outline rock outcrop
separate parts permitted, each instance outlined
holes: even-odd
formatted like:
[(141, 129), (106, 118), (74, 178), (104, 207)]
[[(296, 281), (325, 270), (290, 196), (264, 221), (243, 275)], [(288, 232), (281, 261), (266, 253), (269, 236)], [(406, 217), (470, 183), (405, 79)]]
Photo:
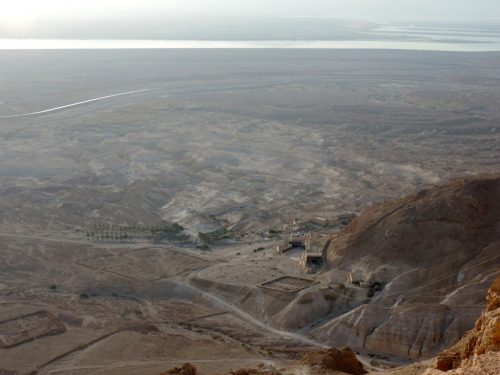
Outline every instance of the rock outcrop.
[(307, 366), (321, 370), (333, 370), (355, 375), (362, 375), (367, 373), (362, 364), (356, 357), (353, 351), (349, 347), (344, 347), (339, 349), (333, 348), (312, 352), (305, 354), (300, 363)]
[[(239, 369), (235, 371), (230, 372), (229, 375), (281, 375), (281, 372), (276, 370), (264, 369), (264, 364), (260, 364), (258, 369)], [(185, 363), (181, 368), (177, 367), (174, 368), (161, 373), (156, 375), (200, 375), (196, 367), (189, 363)]]
[[(311, 332), (313, 337), (332, 346), (348, 345), (354, 349), (411, 358), (431, 357), (457, 342), (467, 330), (471, 329), (484, 308), (484, 295), (500, 269), (500, 181), (500, 174), (462, 178), (392, 201), (378, 204), (364, 212), (346, 228), (343, 234), (331, 242), (326, 254), (327, 264), (330, 270), (321, 278), (346, 283), (346, 290), (359, 292), (352, 298), (351, 307), (357, 300), (358, 306), (343, 314), (339, 314)], [(361, 287), (348, 283), (348, 274), (354, 275), (361, 281), (369, 282), (380, 281), (382, 286), (381, 290), (359, 297)], [(493, 345), (483, 341), (485, 345)]]
[(477, 339), (474, 343), (470, 341), (471, 350), (473, 349), (475, 355), (480, 355), (490, 351), (496, 352), (500, 351), (500, 277), (497, 277), (492, 287), (489, 291), (487, 297), (487, 310), (483, 314), (476, 324), (475, 329), (477, 333)]
[(171, 369), (156, 375), (198, 375), (198, 372), (196, 367), (189, 363), (185, 363), (182, 367), (175, 367)]
[[(484, 365), (492, 359), (496, 358), (497, 367), (492, 374), (500, 374), (500, 276), (498, 276), (489, 291), (487, 297), (487, 305), (486, 309), (476, 323), (475, 328), (467, 333), (454, 347), (439, 354), (436, 360), (436, 369), (443, 371), (447, 371), (459, 368), (485, 368)], [(489, 354), (483, 358), (481, 357), (486, 354)]]

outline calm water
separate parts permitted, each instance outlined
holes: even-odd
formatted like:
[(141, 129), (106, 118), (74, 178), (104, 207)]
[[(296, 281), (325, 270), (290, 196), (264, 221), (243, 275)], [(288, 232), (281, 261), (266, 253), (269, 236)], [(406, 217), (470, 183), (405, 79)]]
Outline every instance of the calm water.
[(500, 51), (500, 25), (493, 23), (486, 24), (460, 23), (421, 22), (397, 21), (390, 20), (377, 22), (374, 27), (365, 30), (361, 33), (353, 33), (353, 40), (307, 40), (303, 41), (281, 40), (251, 41), (216, 41), (194, 40), (86, 40), (8, 39), (0, 39), (0, 49), (103, 49), (190, 48), (261, 48), (310, 49), (314, 48), (323, 49), (393, 49), (416, 50), (477, 52)]
[(34, 39), (26, 40), (0, 39), (0, 49), (120, 49), (128, 49), (207, 48), (255, 48), (320, 49), (391, 49), (414, 50), (476, 52), (500, 51), (500, 42), (469, 42), (413, 41), (191, 41), (163, 40), (38, 40)]

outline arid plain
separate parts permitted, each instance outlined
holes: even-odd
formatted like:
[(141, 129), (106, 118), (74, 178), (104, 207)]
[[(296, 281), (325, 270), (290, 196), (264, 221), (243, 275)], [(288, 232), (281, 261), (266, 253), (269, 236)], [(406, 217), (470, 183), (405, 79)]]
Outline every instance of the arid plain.
[[(0, 327), (0, 372), (54, 374), (120, 373), (151, 374), (191, 360), (205, 373), (218, 373), (255, 364), (278, 365), (289, 355), (318, 345), (303, 336), (277, 330), (257, 317), (266, 315), (257, 310), (274, 307), (263, 304), (245, 312), (226, 301), (252, 295), (255, 285), (278, 276), (299, 274), (295, 258), (274, 254), (275, 242), (252, 237), (205, 252), (189, 247), (142, 243), (92, 243), (84, 235), (86, 229), (101, 223), (116, 225), (157, 225), (167, 220), (181, 223), (191, 235), (225, 226), (241, 233), (275, 228), (297, 217), (359, 212), (373, 204), (429, 187), (456, 176), (498, 172), (500, 163), (500, 54), (398, 51), (294, 50), (121, 50), (107, 51), (76, 50), (70, 51), (0, 51)], [(89, 102), (39, 114), (23, 115), (85, 101)], [(210, 281), (227, 285), (210, 294)], [(275, 292), (276, 300), (287, 298)], [(266, 249), (255, 254), (257, 245)]]

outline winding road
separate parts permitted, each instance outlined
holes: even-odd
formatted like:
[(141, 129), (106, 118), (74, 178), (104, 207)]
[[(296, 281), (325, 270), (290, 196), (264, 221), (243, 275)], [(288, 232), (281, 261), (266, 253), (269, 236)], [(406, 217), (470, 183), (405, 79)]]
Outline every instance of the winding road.
[(159, 88), (151, 88), (147, 89), (144, 89), (114, 94), (96, 98), (91, 99), (79, 102), (66, 105), (39, 111), (21, 114), (7, 115), (0, 116), (0, 118), (6, 118), (21, 117), (37, 115), (55, 111), (71, 107), (73, 107), (88, 103), (102, 100), (114, 97), (133, 94), (137, 93), (150, 91), (159, 90)]

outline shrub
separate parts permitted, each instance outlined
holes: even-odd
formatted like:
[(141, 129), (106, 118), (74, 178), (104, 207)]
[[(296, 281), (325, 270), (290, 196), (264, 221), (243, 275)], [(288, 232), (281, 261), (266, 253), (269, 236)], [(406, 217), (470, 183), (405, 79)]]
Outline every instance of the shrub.
[(323, 298), (329, 302), (335, 301), (338, 297), (338, 294), (333, 290), (327, 290), (323, 291)]
[(301, 296), (298, 301), (298, 303), (303, 305), (312, 303), (313, 302), (313, 298), (309, 295), (306, 294), (306, 295)]
[(87, 293), (83, 292), (82, 292), (79, 294), (80, 298), (84, 299), (88, 299), (89, 297), (89, 295)]
[(374, 289), (375, 292), (380, 291), (382, 288), (382, 283), (379, 281), (374, 281), (370, 283), (370, 288)]

